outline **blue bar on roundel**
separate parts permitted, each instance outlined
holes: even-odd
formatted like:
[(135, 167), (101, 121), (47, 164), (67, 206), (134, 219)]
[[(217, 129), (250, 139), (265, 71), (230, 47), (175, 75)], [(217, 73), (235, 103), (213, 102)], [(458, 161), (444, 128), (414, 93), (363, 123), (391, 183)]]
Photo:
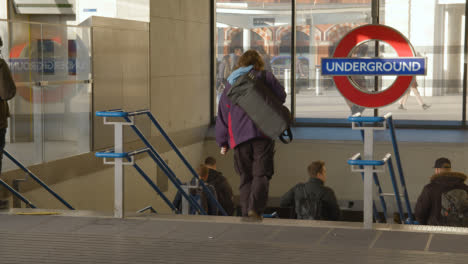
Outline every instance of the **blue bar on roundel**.
[(426, 58), (422, 57), (413, 57), (409, 58), (323, 58), (321, 67), (322, 71), (322, 75), (348, 76), (353, 75), (395, 75), (402, 76), (426, 75)]

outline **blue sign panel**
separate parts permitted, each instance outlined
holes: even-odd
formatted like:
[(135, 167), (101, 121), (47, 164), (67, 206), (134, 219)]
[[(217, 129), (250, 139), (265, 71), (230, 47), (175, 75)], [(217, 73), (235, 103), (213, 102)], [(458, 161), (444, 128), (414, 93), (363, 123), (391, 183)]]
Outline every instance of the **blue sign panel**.
[(426, 58), (415, 57), (413, 58), (322, 58), (322, 75), (336, 75), (341, 76), (364, 75), (407, 75), (411, 76), (416, 75), (426, 75)]

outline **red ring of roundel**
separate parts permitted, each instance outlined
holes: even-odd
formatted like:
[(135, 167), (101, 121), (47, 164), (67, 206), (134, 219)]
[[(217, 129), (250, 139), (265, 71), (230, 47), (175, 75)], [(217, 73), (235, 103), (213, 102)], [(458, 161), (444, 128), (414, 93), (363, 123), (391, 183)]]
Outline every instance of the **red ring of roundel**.
[[(333, 55), (333, 58), (348, 57), (355, 46), (364, 41), (369, 40), (380, 40), (385, 42), (392, 46), (400, 57), (414, 57), (413, 49), (406, 38), (394, 29), (387, 26), (379, 25), (366, 25), (357, 28), (345, 35), (337, 46)], [(383, 107), (392, 103), (399, 99), (406, 91), (409, 87), (414, 77), (415, 76), (398, 76), (393, 84), (388, 88), (380, 93), (372, 94), (366, 93), (353, 86), (347, 76), (334, 76), (333, 78), (337, 88), (343, 96), (353, 103), (360, 106), (371, 108)]]

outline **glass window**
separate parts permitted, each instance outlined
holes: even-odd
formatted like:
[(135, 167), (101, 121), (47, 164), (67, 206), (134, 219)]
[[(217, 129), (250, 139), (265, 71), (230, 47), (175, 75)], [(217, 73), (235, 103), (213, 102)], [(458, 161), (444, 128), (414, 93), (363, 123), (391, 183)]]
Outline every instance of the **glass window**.
[[(221, 94), (223, 81), (232, 70), (225, 67), (230, 58), (235, 60), (236, 48), (246, 49), (255, 48), (264, 53), (269, 63), (269, 68), (285, 87), (288, 94), (288, 106), (294, 100), (296, 121), (301, 122), (316, 119), (344, 119), (352, 113), (359, 112), (369, 116), (375, 115), (373, 109), (365, 109), (352, 104), (340, 94), (330, 76), (322, 76), (320, 72), (321, 59), (332, 55), (337, 44), (341, 38), (356, 27), (372, 23), (372, 0), (296, 0), (296, 9), (291, 11), (292, 2), (288, 0), (217, 0), (216, 5), (216, 94)], [(463, 80), (465, 33), (465, 1), (455, 0), (381, 0), (378, 20), (380, 24), (390, 26), (401, 32), (413, 44), (415, 56), (426, 58), (427, 75), (416, 76), (407, 93), (391, 105), (378, 109), (379, 116), (390, 111), (397, 120), (424, 120), (461, 121), (463, 113)], [(361, 44), (353, 50), (350, 56), (361, 57), (396, 57), (396, 51), (385, 42), (372, 40)], [(349, 78), (364, 90), (371, 92), (383, 91), (392, 85), (397, 76), (361, 76)], [(291, 75), (291, 54), (293, 50), (296, 54), (294, 71)], [(291, 12), (295, 13), (295, 35), (291, 31)], [(291, 99), (291, 76), (294, 76), (295, 96)]]
[[(5, 44), (1, 51), (2, 56), (8, 62), (17, 87), (16, 97), (9, 101), (10, 112), (9, 125), (6, 137), (7, 144), (5, 149), (26, 166), (89, 152), (90, 148), (90, 130), (91, 70), (90, 27), (75, 27), (60, 25), (0, 21), (0, 34)], [(15, 169), (15, 165), (5, 159), (4, 170)]]
[(398, 30), (410, 40), (414, 47), (417, 55), (427, 58), (427, 76), (416, 76), (416, 81), (405, 95), (396, 103), (382, 109), (382, 111), (391, 111), (396, 119), (423, 120), (462, 120), (462, 110), (464, 46), (465, 4), (460, 1), (450, 0), (429, 1), (423, 0), (416, 0), (394, 1), (382, 1), (380, 13), (381, 23), (392, 27)]
[[(330, 76), (320, 76), (321, 59), (332, 56), (335, 47), (340, 39), (351, 30), (359, 26), (371, 23), (371, 1), (345, 0), (339, 1), (333, 0), (311, 1), (298, 1), (296, 17), (296, 87), (296, 118), (314, 118), (346, 118), (352, 112), (360, 109), (344, 99), (339, 92)], [(358, 80), (354, 80), (369, 87), (369, 76)], [(373, 115), (373, 111), (366, 110), (365, 114)]]
[[(266, 70), (272, 71), (276, 77), (285, 87), (289, 94), (290, 89), (291, 51), (291, 24), (292, 12), (291, 10), (292, 4), (291, 0), (247, 0), (243, 1), (231, 0), (216, 0), (216, 24), (215, 39), (216, 43), (215, 66), (216, 70), (215, 99), (215, 113), (217, 113), (217, 104), (224, 88), (224, 84), (227, 78), (236, 65), (236, 61), (243, 51), (250, 49), (254, 49), (260, 52), (265, 61)], [(288, 108), (290, 105), (290, 98), (288, 95), (287, 102)]]

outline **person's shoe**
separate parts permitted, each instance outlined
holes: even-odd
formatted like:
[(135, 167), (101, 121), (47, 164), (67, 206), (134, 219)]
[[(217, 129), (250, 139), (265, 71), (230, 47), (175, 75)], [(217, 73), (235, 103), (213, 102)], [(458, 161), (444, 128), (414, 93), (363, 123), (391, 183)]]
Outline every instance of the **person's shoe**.
[(423, 104), (422, 106), (423, 110), (426, 110), (431, 107), (431, 105)]
[(398, 107), (399, 110), (407, 110), (401, 103)]
[(257, 214), (254, 210), (249, 210), (248, 213), (248, 219), (252, 222), (259, 222), (263, 220), (263, 217), (262, 216)]

